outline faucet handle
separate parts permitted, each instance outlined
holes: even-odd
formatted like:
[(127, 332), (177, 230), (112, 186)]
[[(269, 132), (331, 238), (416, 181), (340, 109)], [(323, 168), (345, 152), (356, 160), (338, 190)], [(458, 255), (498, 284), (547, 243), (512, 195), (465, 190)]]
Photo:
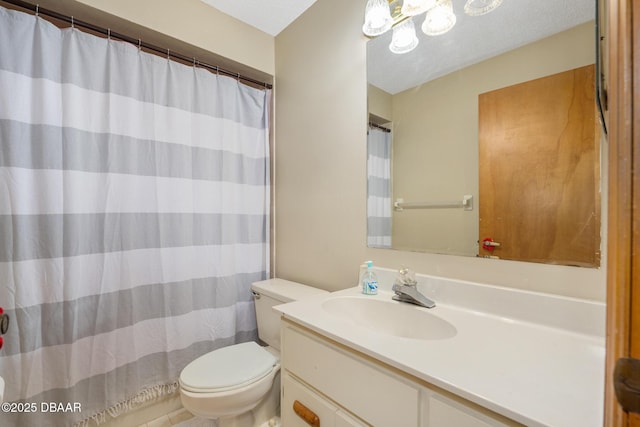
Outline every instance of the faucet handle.
[(395, 282), (400, 285), (410, 286), (414, 286), (418, 283), (415, 279), (415, 272), (404, 266), (399, 269)]

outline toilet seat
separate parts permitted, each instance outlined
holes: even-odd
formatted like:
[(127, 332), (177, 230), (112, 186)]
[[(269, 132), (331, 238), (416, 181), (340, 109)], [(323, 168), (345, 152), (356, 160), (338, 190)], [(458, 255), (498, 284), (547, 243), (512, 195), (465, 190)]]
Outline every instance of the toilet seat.
[(278, 360), (274, 355), (253, 341), (221, 348), (203, 355), (191, 362), (182, 370), (179, 380), (182, 389), (195, 393), (224, 392), (244, 387), (261, 379), (270, 374), (273, 369), (278, 365)]

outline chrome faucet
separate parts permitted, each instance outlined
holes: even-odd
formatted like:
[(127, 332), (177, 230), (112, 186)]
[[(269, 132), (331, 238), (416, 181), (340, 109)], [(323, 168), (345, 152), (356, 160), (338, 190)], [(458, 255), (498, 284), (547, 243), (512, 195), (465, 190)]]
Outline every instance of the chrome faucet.
[(403, 268), (399, 270), (399, 275), (392, 287), (392, 289), (395, 293), (392, 299), (397, 301), (406, 302), (428, 308), (432, 308), (436, 306), (435, 302), (430, 299), (417, 290), (417, 282), (413, 277), (413, 275), (408, 268)]

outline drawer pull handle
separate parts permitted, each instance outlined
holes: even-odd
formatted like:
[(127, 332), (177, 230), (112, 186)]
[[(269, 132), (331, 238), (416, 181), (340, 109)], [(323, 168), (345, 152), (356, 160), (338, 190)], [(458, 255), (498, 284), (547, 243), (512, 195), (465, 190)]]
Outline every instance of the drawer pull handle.
[(320, 427), (320, 420), (318, 416), (311, 410), (297, 400), (295, 400), (293, 404), (293, 409), (296, 414), (312, 427)]

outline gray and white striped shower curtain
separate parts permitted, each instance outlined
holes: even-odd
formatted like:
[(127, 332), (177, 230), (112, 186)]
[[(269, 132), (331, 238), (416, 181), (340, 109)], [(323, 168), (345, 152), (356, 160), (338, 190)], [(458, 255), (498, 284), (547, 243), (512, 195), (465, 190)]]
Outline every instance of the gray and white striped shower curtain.
[[(176, 382), (182, 367), (201, 354), (229, 344), (257, 338), (250, 283), (269, 277), (269, 225), (270, 199), (268, 125), (269, 91), (250, 88), (232, 79), (141, 52), (136, 46), (88, 35), (76, 29), (61, 30), (40, 18), (0, 8), (0, 304), (13, 320), (0, 351), (0, 374), (6, 381), (5, 400), (37, 405), (35, 413), (0, 413), (1, 426), (56, 426), (93, 423), (127, 410), (141, 402), (176, 390)], [(79, 404), (81, 412), (42, 412), (42, 403)]]
[(367, 204), (367, 243), (369, 247), (382, 248), (390, 248), (392, 243), (391, 190), (391, 133), (372, 126), (368, 129), (367, 148), (367, 191), (368, 195)]

